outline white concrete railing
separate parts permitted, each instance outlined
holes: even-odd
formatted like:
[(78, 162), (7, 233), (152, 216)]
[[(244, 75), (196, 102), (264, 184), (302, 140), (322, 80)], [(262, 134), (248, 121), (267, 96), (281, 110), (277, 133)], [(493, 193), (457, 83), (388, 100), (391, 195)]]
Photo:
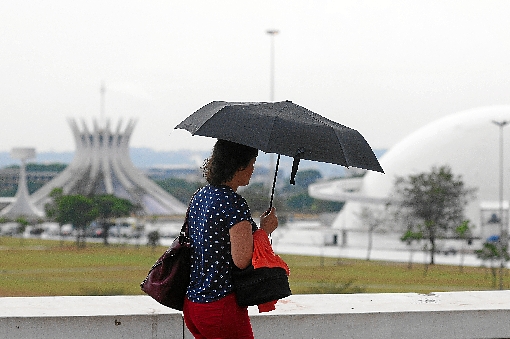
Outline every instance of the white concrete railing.
[[(278, 302), (276, 311), (259, 314), (255, 306), (249, 309), (256, 338), (434, 338), (510, 338), (510, 291), (477, 291), (473, 292), (444, 292), (427, 295), (407, 293), (332, 295), (294, 295)], [(114, 296), (92, 297), (66, 296), (62, 297), (16, 297), (0, 298), (0, 338), (12, 339), (23, 338), (46, 339), (121, 338), (193, 338), (184, 325), (181, 313), (160, 305), (147, 296)]]

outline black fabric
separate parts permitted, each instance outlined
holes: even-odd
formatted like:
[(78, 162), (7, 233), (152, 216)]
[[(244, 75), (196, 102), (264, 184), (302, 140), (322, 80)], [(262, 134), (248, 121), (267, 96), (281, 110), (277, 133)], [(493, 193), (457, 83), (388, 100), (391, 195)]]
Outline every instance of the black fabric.
[(285, 269), (279, 267), (271, 268), (265, 267), (254, 269), (253, 265), (243, 270), (234, 269), (233, 274), (233, 279), (237, 301), (240, 306), (250, 306), (257, 305), (287, 297), (292, 294), (290, 288), (288, 278)]
[(288, 101), (270, 103), (258, 102), (258, 103), (214, 101), (198, 110), (175, 127), (189, 131), (193, 135), (201, 135), (230, 141), (246, 145), (268, 153), (282, 154), (291, 157), (296, 157), (299, 153), (299, 158), (303, 159), (356, 167), (380, 172), (384, 172), (371, 148), (362, 135), (357, 131), (328, 119), (303, 107)]

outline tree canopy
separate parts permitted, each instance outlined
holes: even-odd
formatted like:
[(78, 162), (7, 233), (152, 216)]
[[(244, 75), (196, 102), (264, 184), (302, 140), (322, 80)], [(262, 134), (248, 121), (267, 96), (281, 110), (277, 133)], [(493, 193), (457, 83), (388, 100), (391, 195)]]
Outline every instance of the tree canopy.
[(424, 239), (430, 243), (431, 263), (434, 264), (434, 254), (436, 250), (436, 239), (455, 234), (455, 229), (465, 221), (464, 210), (468, 202), (474, 197), (475, 189), (466, 187), (461, 176), (454, 175), (448, 165), (439, 167), (433, 167), (431, 171), (405, 177), (398, 177), (395, 182), (395, 193), (392, 205), (396, 207), (395, 211), (400, 220), (406, 220), (405, 232), (409, 231), (422, 234)]
[(64, 195), (62, 188), (54, 188), (50, 194), (52, 201), (45, 205), (46, 216), (62, 225), (65, 224), (72, 224), (77, 230), (77, 244), (80, 245), (80, 239), (83, 235), (85, 229), (93, 220), (98, 220), (103, 228), (106, 243), (108, 229), (111, 225), (109, 219), (125, 216), (129, 215), (137, 209), (137, 206), (133, 204), (128, 200), (120, 198), (110, 194), (93, 196), (73, 195)]
[(91, 198), (81, 195), (63, 195), (59, 197), (56, 205), (57, 211), (55, 218), (59, 224), (64, 224), (68, 223), (73, 225), (77, 230), (77, 246), (84, 246), (84, 236), (85, 228), (94, 220), (98, 217), (98, 211), (94, 202)]
[(105, 195), (101, 195), (93, 196), (92, 198), (97, 210), (97, 214), (102, 230), (102, 234), (105, 246), (108, 242), (108, 237), (109, 229), (112, 224), (111, 219), (121, 217), (128, 216), (138, 208), (129, 200), (117, 197), (111, 194), (107, 194)]
[[(311, 213), (338, 212), (342, 207), (344, 203), (338, 202), (321, 200), (312, 198), (308, 194), (308, 186), (323, 177), (318, 170), (310, 169), (297, 171), (296, 180), (296, 185), (289, 185), (289, 178), (278, 177), (278, 184), (275, 192), (274, 205), (280, 213), (285, 212)], [(242, 188), (241, 195), (248, 201), (250, 208), (255, 214), (264, 212), (269, 207), (270, 195), (270, 188), (267, 183), (257, 182), (252, 182), (247, 186)], [(196, 190), (204, 185), (204, 182), (190, 182), (183, 179), (173, 178), (168, 178), (163, 180), (156, 180), (156, 183), (169, 193), (185, 204), (187, 204), (192, 195)]]

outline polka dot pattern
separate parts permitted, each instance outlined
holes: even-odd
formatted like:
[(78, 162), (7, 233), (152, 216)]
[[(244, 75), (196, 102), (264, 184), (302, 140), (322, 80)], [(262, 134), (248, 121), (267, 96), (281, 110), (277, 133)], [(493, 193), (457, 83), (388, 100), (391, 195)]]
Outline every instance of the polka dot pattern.
[(187, 291), (187, 296), (192, 302), (204, 303), (218, 300), (233, 291), (231, 276), (231, 271), (233, 263), (230, 244), (229, 229), (236, 224), (245, 220), (250, 221), (255, 228), (248, 205), (244, 198), (227, 186), (216, 186), (208, 185), (199, 190), (191, 200), (188, 221), (191, 244), (191, 269), (190, 284)]

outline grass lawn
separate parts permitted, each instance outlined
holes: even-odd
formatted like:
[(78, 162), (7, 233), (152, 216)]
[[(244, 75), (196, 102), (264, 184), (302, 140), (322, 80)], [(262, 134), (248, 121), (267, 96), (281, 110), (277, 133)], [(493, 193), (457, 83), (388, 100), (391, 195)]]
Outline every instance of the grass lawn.
[[(408, 263), (400, 263), (354, 259), (323, 258), (285, 255), (283, 257), (291, 269), (290, 281), (293, 292), (297, 294), (312, 293), (316, 294), (333, 293), (403, 293), (408, 292), (425, 293), (447, 291), (494, 290), (494, 282), (492, 273), (490, 268), (474, 267), (464, 267), (440, 265), (426, 266), (422, 264), (413, 264), (412, 269), (408, 269)], [(505, 288), (508, 288), (509, 281), (505, 281)], [(504, 275), (509, 275), (507, 270)]]
[[(85, 248), (77, 249), (73, 241), (66, 242), (32, 239), (0, 237), (0, 296), (110, 295), (131, 295), (142, 294), (139, 285), (156, 259), (165, 251), (164, 247), (153, 248), (145, 246), (117, 245), (103, 246), (102, 244), (88, 243)], [(414, 264), (411, 270), (407, 268), (407, 263), (396, 263), (347, 259), (325, 258), (291, 255), (281, 255), (291, 268), (290, 282), (293, 294), (319, 293), (375, 293), (408, 292), (427, 293), (445, 291), (489, 290), (494, 288), (491, 270), (487, 268), (473, 267), (464, 267), (462, 273), (458, 266), (449, 266), (437, 265), (429, 267), (425, 276), (425, 265)], [(506, 269), (505, 288), (509, 288), (508, 273)]]

